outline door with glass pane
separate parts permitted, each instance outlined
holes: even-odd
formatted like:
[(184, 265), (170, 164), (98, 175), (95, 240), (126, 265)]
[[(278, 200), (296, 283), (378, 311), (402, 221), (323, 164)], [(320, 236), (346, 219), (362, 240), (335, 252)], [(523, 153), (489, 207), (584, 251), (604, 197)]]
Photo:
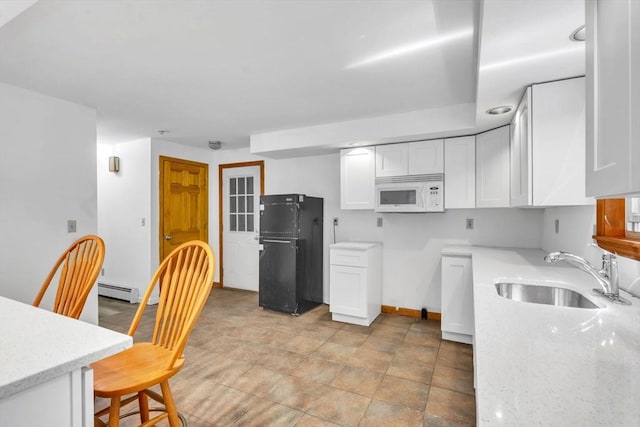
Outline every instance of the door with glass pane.
[(258, 291), (258, 239), (259, 223), (260, 169), (257, 165), (247, 167), (227, 168), (223, 170), (223, 216), (222, 220), (223, 236), (223, 261), (224, 283), (225, 287)]

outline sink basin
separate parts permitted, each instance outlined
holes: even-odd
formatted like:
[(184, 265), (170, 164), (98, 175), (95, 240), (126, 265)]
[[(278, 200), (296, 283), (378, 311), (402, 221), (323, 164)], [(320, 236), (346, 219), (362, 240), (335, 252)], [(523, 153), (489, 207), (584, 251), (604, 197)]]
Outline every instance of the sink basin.
[(497, 283), (495, 284), (498, 295), (511, 300), (525, 302), (577, 308), (595, 309), (600, 308), (581, 294), (569, 289), (557, 287), (515, 283)]

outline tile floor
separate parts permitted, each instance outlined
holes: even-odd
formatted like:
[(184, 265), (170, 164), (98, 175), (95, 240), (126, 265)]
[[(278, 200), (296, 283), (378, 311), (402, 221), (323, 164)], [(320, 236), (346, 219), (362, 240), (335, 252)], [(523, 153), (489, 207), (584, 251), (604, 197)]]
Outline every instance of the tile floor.
[[(333, 322), (327, 306), (323, 305), (298, 317), (259, 308), (256, 293), (226, 289), (214, 289), (191, 335), (185, 354), (185, 367), (170, 381), (179, 410), (191, 427), (226, 426), (475, 426), (472, 347), (441, 340), (440, 322), (383, 314), (369, 327)], [(100, 325), (126, 333), (137, 305), (100, 296)], [(153, 326), (154, 306), (147, 308), (136, 339), (143, 339)], [(134, 416), (123, 421), (122, 425), (133, 425), (138, 419)], [(106, 401), (98, 399), (96, 408), (104, 407)], [(136, 409), (133, 405), (123, 408), (122, 413)]]

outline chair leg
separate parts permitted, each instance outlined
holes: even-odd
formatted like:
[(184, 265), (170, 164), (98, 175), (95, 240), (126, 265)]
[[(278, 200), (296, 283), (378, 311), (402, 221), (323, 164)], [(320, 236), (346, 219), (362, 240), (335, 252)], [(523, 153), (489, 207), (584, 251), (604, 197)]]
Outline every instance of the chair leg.
[(109, 427), (119, 427), (120, 405), (120, 397), (111, 397), (111, 404), (109, 414)]
[(148, 398), (144, 391), (142, 391), (138, 393), (138, 400), (140, 412), (140, 417), (141, 423), (144, 423), (149, 420), (149, 411)]
[(172, 394), (171, 390), (169, 386), (168, 379), (160, 383), (161, 388), (165, 407), (167, 411), (170, 427), (180, 427), (180, 421), (178, 417), (177, 409)]
[(98, 416), (94, 415), (94, 427), (107, 427), (106, 423), (104, 423), (100, 418), (99, 420)]

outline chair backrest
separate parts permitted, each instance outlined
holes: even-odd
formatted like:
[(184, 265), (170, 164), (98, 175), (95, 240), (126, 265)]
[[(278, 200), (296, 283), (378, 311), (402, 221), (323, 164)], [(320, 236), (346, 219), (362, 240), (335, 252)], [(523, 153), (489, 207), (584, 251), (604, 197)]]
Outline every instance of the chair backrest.
[(212, 287), (215, 268), (215, 261), (213, 253), (208, 244), (201, 241), (195, 240), (184, 243), (176, 248), (163, 260), (150, 282), (133, 320), (128, 333), (133, 337), (141, 319), (152, 292), (156, 285), (160, 287), (158, 308), (156, 313), (155, 326), (151, 341), (153, 345), (160, 346), (174, 353), (167, 369), (171, 369), (181, 356), (190, 333), (206, 302)]
[(103, 241), (100, 237), (93, 235), (87, 235), (73, 242), (58, 259), (47, 277), (32, 305), (39, 306), (48, 288), (54, 277), (58, 276), (58, 284), (52, 311), (73, 318), (79, 318), (87, 298), (96, 281), (103, 264), (105, 253), (105, 246)]

